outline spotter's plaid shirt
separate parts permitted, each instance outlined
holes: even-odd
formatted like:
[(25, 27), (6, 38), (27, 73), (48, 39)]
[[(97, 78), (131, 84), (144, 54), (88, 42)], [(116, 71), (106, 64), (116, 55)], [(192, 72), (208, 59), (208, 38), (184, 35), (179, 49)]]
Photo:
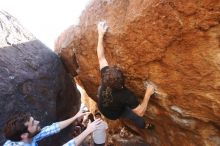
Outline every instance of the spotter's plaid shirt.
[(33, 138), (31, 143), (25, 143), (21, 141), (17, 142), (12, 142), (14, 141), (7, 140), (3, 146), (38, 146), (37, 142), (41, 140), (42, 140), (42, 139), (55, 134), (59, 132), (60, 132), (60, 128), (58, 123), (53, 123), (52, 125), (44, 127), (45, 128), (41, 129), (40, 133), (39, 133), (35, 136)]

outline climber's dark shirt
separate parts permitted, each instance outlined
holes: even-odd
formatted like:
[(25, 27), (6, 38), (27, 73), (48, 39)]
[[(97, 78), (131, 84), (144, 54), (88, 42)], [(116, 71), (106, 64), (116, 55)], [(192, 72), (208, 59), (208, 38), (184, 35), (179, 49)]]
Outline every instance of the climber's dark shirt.
[[(110, 119), (114, 120), (120, 117), (126, 107), (133, 109), (137, 107), (139, 103), (136, 96), (130, 90), (125, 87), (121, 88), (123, 89), (113, 90), (110, 93), (106, 90), (112, 90), (108, 87), (106, 88), (102, 86), (101, 87), (98, 92), (98, 98), (99, 98), (98, 102), (98, 106), (101, 113), (106, 117)], [(101, 69), (101, 76), (103, 79), (103, 76), (106, 71), (109, 67), (110, 66), (107, 66)]]

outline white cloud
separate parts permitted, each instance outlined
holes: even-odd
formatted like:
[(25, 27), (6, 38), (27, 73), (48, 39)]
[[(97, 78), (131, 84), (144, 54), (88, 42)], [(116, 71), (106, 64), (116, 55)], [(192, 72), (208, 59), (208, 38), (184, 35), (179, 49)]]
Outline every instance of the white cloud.
[(20, 23), (32, 33), (45, 44), (51, 48), (52, 50), (53, 48), (54, 42), (61, 32), (73, 24), (77, 24), (79, 20), (79, 17), (82, 11), (86, 6), (90, 0), (0, 0), (0, 4), (1, 2), (0, 8), (8, 12), (20, 21)]

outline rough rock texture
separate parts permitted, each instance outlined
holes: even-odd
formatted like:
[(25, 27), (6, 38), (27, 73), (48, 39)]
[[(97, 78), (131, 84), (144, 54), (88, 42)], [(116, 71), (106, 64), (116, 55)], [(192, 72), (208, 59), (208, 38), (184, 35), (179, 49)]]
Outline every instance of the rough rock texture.
[[(110, 27), (106, 35), (105, 40), (106, 56), (109, 63), (118, 65), (123, 71), (126, 76), (126, 85), (140, 97), (144, 96), (144, 90), (143, 81), (150, 80), (156, 85), (160, 93), (157, 96), (150, 99), (150, 104), (145, 115), (156, 127), (154, 131), (139, 131), (142, 135), (151, 145), (162, 146), (174, 145), (189, 146), (215, 146), (220, 145), (220, 61), (220, 0), (114, 0), (94, 0), (87, 8), (82, 15), (79, 26), (73, 26), (66, 30), (59, 38), (55, 48), (65, 62), (73, 61), (74, 52), (77, 59), (79, 67), (79, 76), (83, 83), (87, 91), (92, 98), (96, 99), (97, 88), (100, 80), (99, 75), (99, 68), (96, 54), (97, 36), (96, 23), (101, 20), (106, 20)], [(66, 63), (68, 70), (77, 70), (73, 67)], [(70, 52), (73, 54), (65, 54), (65, 52)]]
[(122, 138), (118, 135), (113, 135), (112, 142), (114, 145), (115, 146), (150, 146), (144, 142), (141, 138), (134, 136), (133, 136), (126, 138)]
[[(76, 112), (80, 105), (79, 94), (75, 86), (66, 72), (58, 56), (28, 32), (19, 24), (17, 20), (4, 11), (0, 11), (0, 131), (2, 131), (5, 123), (9, 116), (18, 111), (25, 111), (29, 112), (37, 119), (41, 121), (41, 125), (44, 126), (58, 120), (62, 120), (72, 115)], [(69, 139), (67, 131), (60, 136), (56, 136), (56, 139), (52, 138), (46, 139), (41, 145), (47, 145), (60, 146), (62, 142), (62, 139)], [(0, 133), (0, 146), (6, 141), (3, 136), (3, 132)]]

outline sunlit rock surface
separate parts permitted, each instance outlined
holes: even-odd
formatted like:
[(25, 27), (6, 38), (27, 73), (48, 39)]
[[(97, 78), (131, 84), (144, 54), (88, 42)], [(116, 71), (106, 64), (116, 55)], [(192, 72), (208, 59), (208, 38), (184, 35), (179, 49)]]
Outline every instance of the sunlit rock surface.
[[(122, 69), (126, 77), (126, 85), (142, 99), (145, 91), (143, 81), (152, 81), (157, 87), (160, 93), (151, 98), (145, 117), (156, 126), (153, 131), (140, 131), (142, 137), (152, 145), (159, 146), (179, 145), (184, 146), (215, 146), (220, 145), (220, 38), (220, 0), (202, 0), (198, 1), (192, 0), (104, 0), (94, 0), (87, 8), (81, 16), (81, 20), (79, 26), (73, 26), (67, 29), (58, 39), (56, 45), (56, 50), (64, 61), (68, 69), (73, 71), (78, 68), (79, 76), (83, 83), (87, 91), (92, 98), (96, 99), (97, 90), (100, 80), (99, 66), (96, 53), (97, 39), (97, 32), (96, 25), (101, 20), (106, 20), (110, 28), (105, 37), (105, 52), (109, 64), (116, 64)], [(72, 60), (77, 60), (79, 67), (71, 65)]]
[[(30, 112), (34, 118), (40, 121), (42, 126), (61, 120), (65, 119), (73, 115), (79, 107), (80, 103), (80, 96), (76, 89), (75, 85), (67, 74), (58, 56), (38, 40), (30, 33), (23, 28), (16, 19), (4, 11), (0, 11), (0, 132), (0, 145), (4, 145), (5, 139), (3, 136), (3, 128), (5, 123), (9, 116), (18, 111), (23, 111)], [(66, 142), (72, 138), (66, 130), (59, 136), (45, 139), (40, 145), (48, 145), (59, 146), (64, 142)]]

